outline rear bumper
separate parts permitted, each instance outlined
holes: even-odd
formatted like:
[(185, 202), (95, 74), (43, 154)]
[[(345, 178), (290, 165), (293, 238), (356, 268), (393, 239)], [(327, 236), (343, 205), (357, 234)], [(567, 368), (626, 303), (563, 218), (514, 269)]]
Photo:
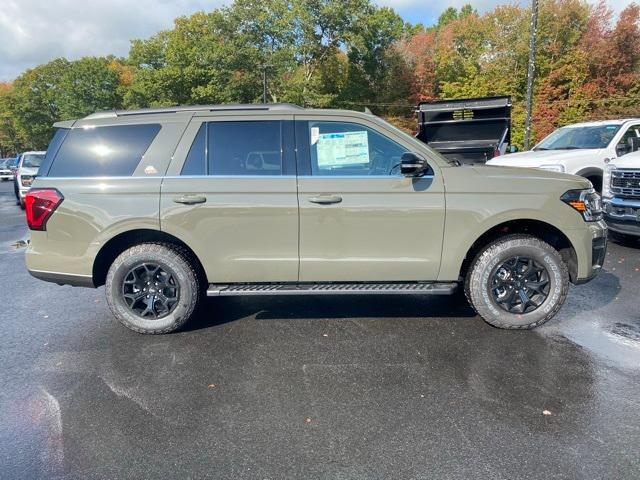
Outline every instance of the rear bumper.
[(41, 280), (54, 283), (61, 285), (68, 285), (82, 287), (89, 287), (94, 288), (92, 276), (79, 275), (55, 272), (28, 269), (29, 273), (34, 277)]

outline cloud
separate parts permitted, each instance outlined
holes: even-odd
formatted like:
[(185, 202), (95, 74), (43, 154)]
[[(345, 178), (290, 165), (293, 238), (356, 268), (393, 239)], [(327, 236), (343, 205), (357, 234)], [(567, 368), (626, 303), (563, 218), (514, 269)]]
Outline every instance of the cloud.
[(112, 54), (123, 56), (127, 54), (131, 39), (147, 37), (161, 29), (171, 27), (174, 18), (181, 15), (187, 15), (199, 10), (211, 10), (223, 4), (222, 0), (27, 0), (3, 0), (0, 10), (0, 79), (12, 79), (25, 69), (61, 56), (73, 59), (89, 55), (105, 55)]
[[(73, 59), (89, 55), (109, 55), (125, 56), (128, 52), (131, 39), (148, 37), (159, 30), (171, 27), (174, 18), (181, 15), (188, 15), (199, 10), (210, 11), (232, 0), (2, 0), (0, 11), (0, 80), (13, 79), (27, 68), (61, 57)], [(479, 12), (484, 12), (505, 1), (491, 0), (374, 0), (377, 4), (393, 7), (406, 19), (412, 22), (432, 23), (446, 7), (471, 3)], [(608, 0), (609, 4), (618, 12), (632, 0)], [(521, 0), (510, 0), (516, 3), (528, 3)]]

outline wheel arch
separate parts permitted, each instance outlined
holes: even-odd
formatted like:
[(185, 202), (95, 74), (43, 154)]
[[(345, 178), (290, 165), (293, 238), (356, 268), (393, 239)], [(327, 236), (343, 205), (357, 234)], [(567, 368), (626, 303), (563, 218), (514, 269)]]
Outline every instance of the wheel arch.
[(193, 263), (199, 275), (206, 279), (205, 271), (198, 257), (188, 245), (178, 238), (170, 234), (158, 230), (148, 229), (136, 229), (122, 232), (108, 240), (100, 249), (97, 254), (93, 263), (92, 276), (94, 286), (98, 287), (105, 284), (107, 273), (111, 265), (118, 255), (130, 247), (143, 243), (158, 242), (172, 244), (180, 247), (186, 251), (189, 258)]
[(547, 242), (559, 252), (569, 271), (570, 278), (573, 283), (578, 279), (578, 261), (576, 251), (571, 241), (560, 229), (549, 223), (540, 220), (530, 219), (519, 219), (502, 222), (490, 228), (477, 238), (469, 248), (462, 263), (460, 270), (459, 278), (464, 280), (473, 260), (482, 249), (502, 236), (517, 233), (528, 234)]
[(586, 178), (591, 181), (595, 189), (600, 192), (602, 188), (603, 171), (604, 170), (596, 167), (586, 167), (576, 172), (576, 175)]

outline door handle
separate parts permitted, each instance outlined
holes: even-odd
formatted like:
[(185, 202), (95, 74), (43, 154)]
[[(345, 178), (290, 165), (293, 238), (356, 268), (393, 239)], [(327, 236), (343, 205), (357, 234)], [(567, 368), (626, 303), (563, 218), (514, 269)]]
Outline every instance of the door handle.
[(310, 197), (308, 199), (309, 202), (324, 205), (334, 204), (342, 202), (342, 197), (337, 195), (320, 195), (322, 196)]
[(189, 205), (197, 204), (206, 202), (206, 197), (201, 195), (183, 195), (172, 198), (174, 202), (177, 203)]

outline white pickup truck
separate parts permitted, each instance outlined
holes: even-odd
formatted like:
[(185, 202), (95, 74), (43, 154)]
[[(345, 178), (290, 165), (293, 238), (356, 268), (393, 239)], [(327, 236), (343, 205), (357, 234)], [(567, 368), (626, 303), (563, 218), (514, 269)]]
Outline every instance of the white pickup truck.
[(627, 236), (640, 237), (640, 150), (623, 157), (612, 160), (605, 168), (602, 194), (605, 219), (613, 236), (623, 237)]
[(608, 163), (636, 150), (640, 147), (640, 119), (636, 118), (582, 123), (569, 125), (556, 130), (541, 141), (530, 151), (517, 153), (496, 157), (486, 163), (492, 165), (536, 168), (579, 175), (589, 179), (598, 192), (602, 190), (604, 168)]

